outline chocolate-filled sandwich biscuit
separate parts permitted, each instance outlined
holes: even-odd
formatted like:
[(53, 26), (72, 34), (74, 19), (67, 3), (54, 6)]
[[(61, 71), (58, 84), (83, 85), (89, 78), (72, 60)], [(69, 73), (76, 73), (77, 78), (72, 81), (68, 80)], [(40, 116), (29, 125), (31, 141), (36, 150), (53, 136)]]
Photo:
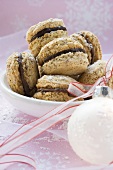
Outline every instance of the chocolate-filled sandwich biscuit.
[(62, 19), (53, 18), (49, 18), (51, 19), (46, 20), (30, 27), (27, 32), (26, 37), (27, 42), (28, 40), (29, 45), (29, 49), (30, 49), (32, 54), (35, 56), (37, 56), (43, 46), (49, 42), (56, 38), (67, 36), (67, 30), (64, 24)]
[(76, 75), (83, 73), (86, 70), (89, 63), (88, 58), (88, 56), (80, 43), (68, 37), (64, 37), (62, 38), (58, 38), (50, 42), (43, 47), (42, 48), (37, 58), (42, 74), (53, 75), (65, 75), (69, 76)]
[(21, 53), (15, 52), (13, 54), (8, 57), (7, 62), (6, 72), (7, 78), (8, 83), (10, 87), (13, 91), (26, 96), (31, 97), (35, 92), (36, 88), (36, 84), (38, 76), (38, 71), (36, 61), (34, 57), (29, 53), (25, 52)]
[(96, 61), (102, 59), (102, 52), (100, 43), (96, 35), (95, 36), (92, 32), (86, 31), (80, 31), (80, 32), (72, 34), (70, 37), (74, 39), (75, 41), (79, 41), (83, 46), (85, 51), (87, 52), (88, 56), (89, 63), (92, 64)]
[[(36, 87), (37, 87), (37, 91), (34, 95), (33, 97), (38, 99), (54, 101), (67, 101), (75, 97), (75, 96), (72, 95), (68, 93), (68, 90), (67, 92), (70, 83), (73, 82), (77, 81), (72, 78), (68, 76), (58, 75), (44, 75), (44, 76), (39, 79), (38, 79)], [(82, 88), (84, 87), (79, 87)], [(79, 99), (82, 100), (84, 99)], [(82, 86), (81, 84), (80, 86)]]

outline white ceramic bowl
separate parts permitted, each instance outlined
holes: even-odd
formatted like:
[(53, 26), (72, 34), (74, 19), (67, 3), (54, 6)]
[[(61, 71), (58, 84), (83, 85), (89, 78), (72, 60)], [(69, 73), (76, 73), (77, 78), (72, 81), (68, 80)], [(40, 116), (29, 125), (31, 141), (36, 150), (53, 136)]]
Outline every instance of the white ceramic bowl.
[[(0, 84), (1, 90), (4, 96), (14, 107), (23, 112), (30, 115), (38, 117), (42, 116), (49, 111), (50, 111), (60, 105), (64, 103), (62, 102), (48, 101), (36, 99), (24, 96), (14, 92), (14, 91), (11, 90), (7, 82), (6, 75), (6, 73), (3, 73), (1, 76), (0, 80)], [(80, 104), (84, 101), (79, 101), (75, 103), (79, 104), (80, 102)], [(74, 108), (72, 109), (68, 110), (72, 112), (73, 112)], [(71, 105), (74, 103), (69, 104)]]

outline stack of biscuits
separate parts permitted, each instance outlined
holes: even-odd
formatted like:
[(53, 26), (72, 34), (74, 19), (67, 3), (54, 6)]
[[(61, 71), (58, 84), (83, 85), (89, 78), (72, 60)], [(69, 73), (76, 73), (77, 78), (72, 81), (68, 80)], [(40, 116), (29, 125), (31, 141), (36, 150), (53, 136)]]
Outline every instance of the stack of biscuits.
[(71, 94), (69, 94), (67, 90), (70, 83), (78, 81), (81, 89), (85, 89), (82, 84), (94, 84), (97, 80), (99, 78), (105, 75), (106, 62), (102, 60), (102, 53), (101, 46), (98, 39), (92, 32), (86, 31), (81, 31), (73, 34), (69, 36), (65, 25), (62, 19), (53, 19), (51, 18), (47, 20), (39, 23), (29, 28), (26, 34), (26, 38), (30, 52), (23, 52), (21, 53), (15, 52), (8, 57), (7, 62), (7, 70), (6, 68), (7, 76), (7, 80), (10, 87), (13, 91), (22, 95), (29, 97), (33, 97), (37, 99), (56, 101), (67, 101), (75, 97)]

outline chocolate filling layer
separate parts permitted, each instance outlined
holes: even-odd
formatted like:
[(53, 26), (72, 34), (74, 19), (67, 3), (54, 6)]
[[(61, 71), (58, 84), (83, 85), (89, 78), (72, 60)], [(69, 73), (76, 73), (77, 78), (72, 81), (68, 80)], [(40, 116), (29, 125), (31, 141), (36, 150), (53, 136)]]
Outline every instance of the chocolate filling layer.
[(92, 59), (91, 57), (91, 64), (95, 63), (94, 62), (94, 49), (92, 44), (89, 40), (89, 39), (85, 37), (82, 33), (76, 33), (78, 34), (85, 38), (85, 39), (87, 42), (91, 47), (90, 50)]
[(39, 38), (40, 37), (45, 35), (43, 34), (50, 33), (51, 31), (64, 30), (62, 31), (67, 31), (67, 29), (66, 28), (62, 26), (57, 26), (59, 27), (50, 28), (46, 28), (40, 31), (31, 38), (31, 42), (37, 38)]
[(46, 92), (61, 92), (69, 94), (67, 95), (72, 97), (75, 97), (66, 90), (68, 89), (56, 88), (54, 89), (50, 88), (52, 89), (41, 88), (36, 91), (38, 92), (43, 92), (41, 93)]
[(22, 63), (22, 59), (23, 59), (21, 52), (18, 56), (18, 57), (19, 71), (21, 80), (22, 82), (23, 87), (25, 95), (26, 96), (31, 97), (31, 96), (30, 92), (34, 89), (30, 89), (28, 84), (26, 80), (25, 79), (24, 75), (24, 71)]
[(64, 50), (52, 55), (45, 58), (43, 64), (42, 62), (42, 66), (45, 62), (49, 62), (48, 61), (57, 57), (63, 54), (65, 54), (71, 52), (81, 52), (85, 53), (85, 50), (80, 48), (76, 48), (74, 49), (75, 48), (72, 49)]

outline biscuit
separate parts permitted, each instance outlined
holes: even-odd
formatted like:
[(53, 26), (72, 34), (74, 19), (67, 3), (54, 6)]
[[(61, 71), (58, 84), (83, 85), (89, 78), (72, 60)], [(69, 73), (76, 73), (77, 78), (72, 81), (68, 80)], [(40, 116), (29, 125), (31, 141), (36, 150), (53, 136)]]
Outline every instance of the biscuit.
[(44, 21), (32, 26), (32, 27), (29, 28), (26, 34), (26, 40), (28, 41), (29, 45), (29, 49), (30, 49), (32, 54), (35, 56), (37, 56), (43, 46), (49, 42), (56, 38), (67, 36), (67, 30), (64, 24), (62, 19), (60, 19), (54, 18), (56, 19), (51, 18), (49, 19)]
[(35, 87), (37, 82), (38, 74), (37, 64), (35, 58), (29, 53), (25, 52), (21, 53), (15, 52), (9, 56), (7, 60), (7, 65), (6, 70), (7, 80), (10, 87), (13, 91), (26, 96), (30, 96), (29, 97), (33, 95), (36, 89), (36, 87)]
[(89, 63), (88, 58), (87, 59), (88, 55), (85, 52), (82, 45), (78, 42), (68, 37), (61, 37), (63, 38), (58, 38), (50, 42), (43, 47), (42, 48), (37, 58), (38, 62), (41, 67), (41, 70), (42, 74), (53, 75), (66, 75), (68, 76), (77, 75), (82, 73), (86, 70)]
[(84, 84), (93, 84), (101, 77), (105, 76), (105, 72), (106, 62), (102, 60), (99, 60), (97, 61), (93, 64), (89, 66), (88, 66), (87, 70), (82, 74), (79, 76), (78, 81)]
[(90, 64), (92, 64), (96, 61), (102, 59), (102, 51), (100, 43), (97, 37), (92, 32), (86, 31), (80, 31), (80, 32), (72, 34), (70, 37), (80, 42), (83, 46), (85, 51), (87, 52), (88, 56), (88, 57)]
[[(36, 87), (37, 87), (37, 91), (34, 95), (33, 97), (38, 99), (54, 101), (67, 101), (75, 97), (70, 94), (69, 94), (67, 90), (69, 85), (71, 82), (75, 82), (76, 81), (72, 78), (68, 76), (58, 75), (44, 75), (44, 76), (39, 79), (38, 79)], [(83, 100), (82, 98), (81, 100)]]

